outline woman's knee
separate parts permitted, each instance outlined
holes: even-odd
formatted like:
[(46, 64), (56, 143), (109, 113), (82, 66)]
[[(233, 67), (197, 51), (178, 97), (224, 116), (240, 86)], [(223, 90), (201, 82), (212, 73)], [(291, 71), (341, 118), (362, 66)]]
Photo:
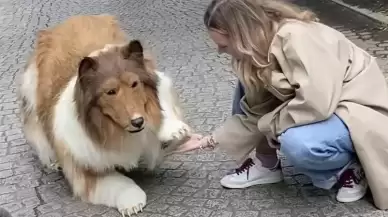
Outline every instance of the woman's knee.
[(298, 135), (298, 132), (293, 129), (290, 129), (285, 132), (279, 137), (280, 146), (280, 150), (286, 157), (294, 166), (302, 165), (306, 163), (306, 161), (316, 160), (317, 160), (314, 153), (314, 152), (318, 151), (311, 147), (311, 143), (306, 143), (302, 137)]
[[(319, 169), (334, 169), (344, 165), (351, 160), (352, 156), (351, 148), (352, 144), (349, 133), (346, 128), (333, 134), (329, 131), (325, 131), (321, 126), (314, 127), (316, 126), (303, 126), (287, 129), (279, 138), (279, 142), (282, 144), (280, 150), (293, 165), (306, 168), (309, 167)], [(329, 124), (324, 127), (334, 127)]]

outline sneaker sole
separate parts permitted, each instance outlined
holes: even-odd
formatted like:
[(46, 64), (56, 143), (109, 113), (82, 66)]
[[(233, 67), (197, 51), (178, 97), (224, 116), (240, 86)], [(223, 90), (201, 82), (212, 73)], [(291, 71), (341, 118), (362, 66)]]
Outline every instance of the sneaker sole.
[(336, 197), (336, 199), (338, 202), (347, 203), (353, 202), (357, 201), (361, 199), (366, 195), (368, 188), (366, 188), (366, 189), (362, 191), (362, 193), (357, 196), (353, 197), (344, 198), (340, 198)]
[(226, 188), (234, 189), (238, 189), (247, 188), (256, 185), (271, 184), (278, 183), (284, 180), (283, 176), (281, 177), (277, 177), (262, 179), (257, 180), (249, 182), (242, 184), (233, 184), (223, 183), (221, 180), (221, 185)]

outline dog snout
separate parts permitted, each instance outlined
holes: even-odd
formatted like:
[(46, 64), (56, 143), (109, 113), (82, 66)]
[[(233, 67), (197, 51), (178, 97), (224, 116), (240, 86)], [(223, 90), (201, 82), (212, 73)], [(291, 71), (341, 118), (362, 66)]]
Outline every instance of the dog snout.
[(144, 118), (142, 117), (138, 117), (136, 118), (131, 120), (131, 125), (136, 128), (142, 128), (144, 124)]

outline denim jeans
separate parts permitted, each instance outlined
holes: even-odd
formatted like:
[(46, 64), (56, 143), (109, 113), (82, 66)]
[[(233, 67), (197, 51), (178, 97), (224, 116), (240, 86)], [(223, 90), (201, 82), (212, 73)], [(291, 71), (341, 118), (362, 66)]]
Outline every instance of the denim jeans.
[[(350, 134), (346, 126), (340, 118), (334, 114), (329, 119), (316, 123), (289, 128), (278, 137), (280, 144), (280, 150), (291, 164), (294, 166), (295, 170), (311, 178), (315, 186), (326, 189), (330, 189), (337, 181), (337, 179), (341, 174), (355, 159), (356, 156)], [(239, 82), (236, 88), (235, 93), (232, 110), (232, 114), (243, 114), (239, 103), (244, 94), (244, 89), (240, 82)], [(256, 152), (257, 157), (265, 167), (270, 168), (273, 163), (277, 161), (277, 156), (263, 156)]]
[(238, 82), (237, 87), (236, 85), (234, 96), (232, 108), (232, 115), (239, 114), (244, 114), (243, 110), (241, 109), (240, 102), (241, 98), (245, 95), (244, 88), (241, 83), (242, 82)]

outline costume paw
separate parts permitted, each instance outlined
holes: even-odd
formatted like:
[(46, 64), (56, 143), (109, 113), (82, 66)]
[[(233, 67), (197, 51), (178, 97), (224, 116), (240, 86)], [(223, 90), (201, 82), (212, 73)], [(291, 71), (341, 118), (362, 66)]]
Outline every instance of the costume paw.
[(127, 209), (120, 210), (120, 212), (123, 217), (128, 216), (136, 215), (137, 214), (143, 211), (143, 209), (144, 205), (142, 204), (138, 204), (138, 205), (131, 208), (127, 208)]
[(183, 121), (171, 119), (165, 119), (159, 132), (159, 137), (160, 141), (164, 142), (168, 142), (176, 140), (180, 141), (181, 140), (182, 140), (191, 134), (191, 130), (189, 126), (185, 123)]
[(131, 188), (130, 188), (124, 191), (120, 196), (117, 201), (118, 203), (118, 209), (122, 216), (132, 216), (142, 212), (146, 204), (146, 195), (144, 191), (137, 186), (135, 187)]

